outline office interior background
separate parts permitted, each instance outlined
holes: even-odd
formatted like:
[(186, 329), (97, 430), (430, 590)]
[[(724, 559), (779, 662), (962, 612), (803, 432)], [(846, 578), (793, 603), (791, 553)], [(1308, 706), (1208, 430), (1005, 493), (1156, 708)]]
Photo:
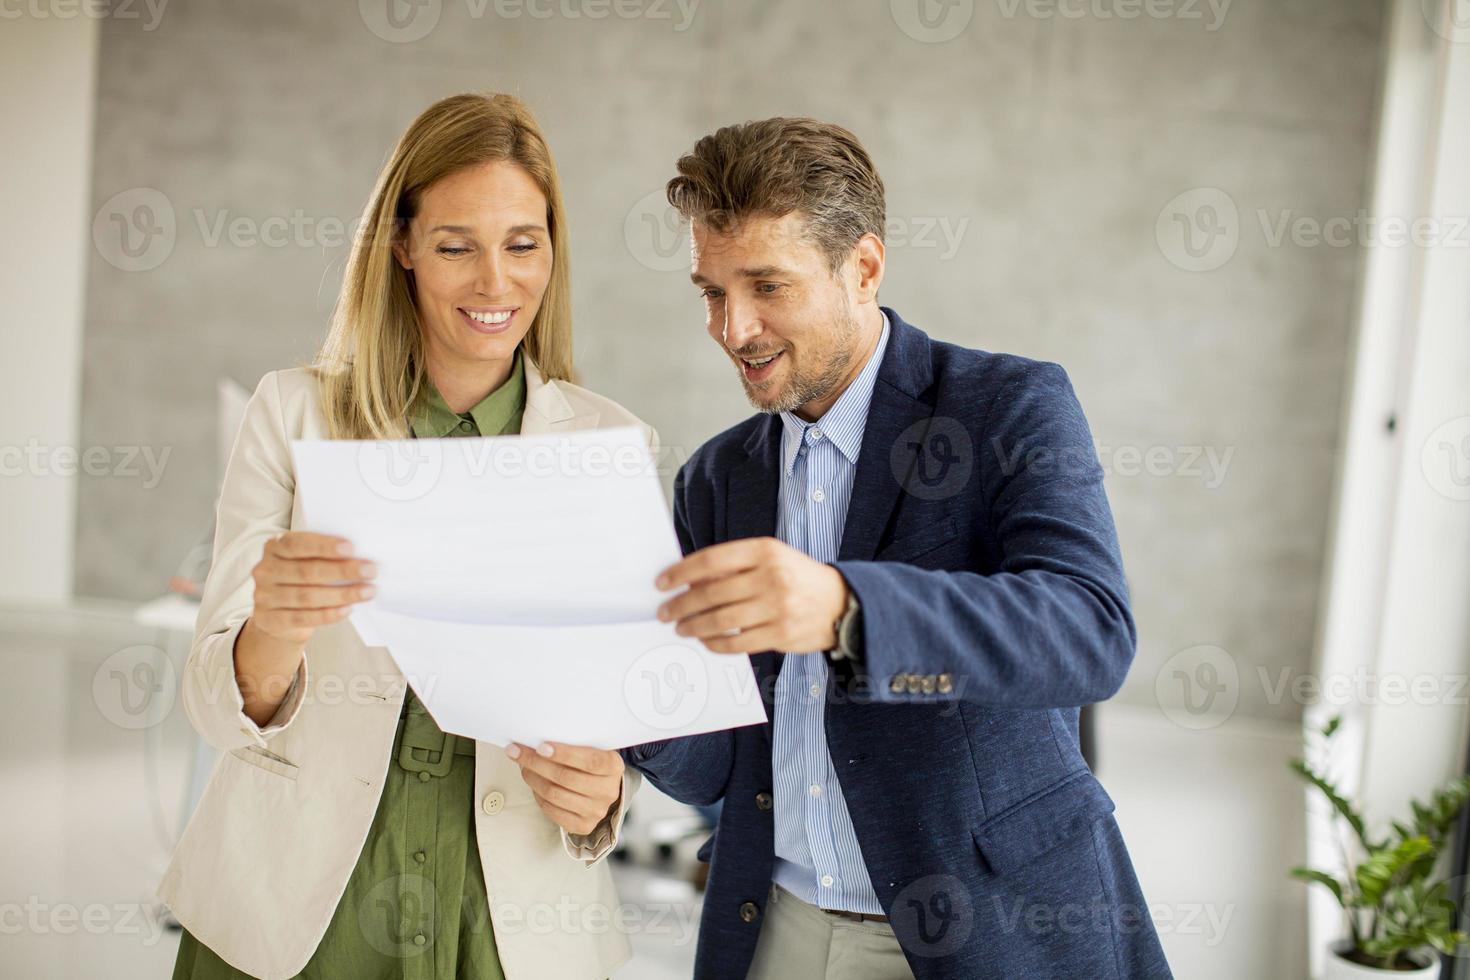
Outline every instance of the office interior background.
[[(676, 157), (720, 124), (775, 115), (809, 115), (845, 124), (863, 139), (888, 186), (888, 264), (881, 300), (940, 340), (1061, 362), (1077, 387), (1105, 468), (1139, 629), (1137, 660), (1119, 696), (1093, 710), (1095, 769), (1112, 796), (1171, 965), (1181, 979), (1317, 977), (1344, 924), (1332, 900), (1287, 875), (1295, 864), (1332, 865), (1332, 836), (1322, 804), (1288, 767), (1309, 729), (1342, 715), (1335, 772), (1378, 827), (1466, 767), (1470, 614), (1470, 3), (1465, 0), (440, 0), (151, 0), (0, 0), (0, 176), (8, 234), (0, 243), (5, 384), (0, 387), (0, 699), (0, 848), (0, 974), (9, 977), (166, 977), (178, 939), (153, 893), (211, 758), (175, 698), (192, 625), (191, 600), (177, 590), (206, 566), (218, 483), (242, 397), (266, 371), (309, 362), (324, 334), (360, 210), (398, 134), (433, 100), (462, 91), (510, 91), (531, 104), (558, 159), (570, 216), (577, 366), (582, 383), (621, 402), (660, 430), (664, 479), (704, 440), (750, 412), (726, 359), (706, 335), (683, 230), (662, 199)], [(687, 977), (693, 960), (702, 818), (646, 787), (636, 799), (616, 869), (637, 955), (618, 977)]]

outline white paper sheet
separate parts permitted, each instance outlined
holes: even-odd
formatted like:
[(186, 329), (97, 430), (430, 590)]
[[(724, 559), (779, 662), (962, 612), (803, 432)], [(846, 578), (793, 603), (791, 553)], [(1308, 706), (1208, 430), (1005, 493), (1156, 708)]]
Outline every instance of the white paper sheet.
[(377, 564), (376, 597), (355, 607), (350, 619), (368, 645), (385, 645), (441, 729), (492, 743), (554, 741), (609, 748), (763, 722), (767, 719), (746, 655), (713, 654), (654, 618), (664, 596), (652, 584), (657, 573), (681, 557), (651, 455), (636, 427), (529, 436), (381, 441), (293, 441), (297, 486), (306, 529), (347, 537), (359, 555)]

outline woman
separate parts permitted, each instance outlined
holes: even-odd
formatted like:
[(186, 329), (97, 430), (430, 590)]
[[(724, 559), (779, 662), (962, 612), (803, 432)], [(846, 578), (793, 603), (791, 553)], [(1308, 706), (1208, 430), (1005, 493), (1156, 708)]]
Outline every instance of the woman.
[(638, 779), (613, 752), (564, 745), (499, 747), (440, 732), (383, 647), (366, 647), (344, 617), (373, 592), (371, 556), (351, 554), (351, 541), (300, 531), (289, 441), (545, 433), (634, 424), (654, 433), (617, 404), (572, 384), (566, 217), (552, 158), (531, 113), (512, 96), (459, 95), (434, 104), (409, 127), (380, 176), (365, 213), (326, 343), (314, 368), (275, 372), (262, 379), (247, 409), (221, 492), (214, 557), (183, 682), (184, 704), (195, 728), (224, 754), (167, 870), (159, 893), (184, 927), (174, 978), (346, 978), (413, 977), (603, 978), (630, 954), (625, 936), (611, 926), (616, 899), (606, 861)]

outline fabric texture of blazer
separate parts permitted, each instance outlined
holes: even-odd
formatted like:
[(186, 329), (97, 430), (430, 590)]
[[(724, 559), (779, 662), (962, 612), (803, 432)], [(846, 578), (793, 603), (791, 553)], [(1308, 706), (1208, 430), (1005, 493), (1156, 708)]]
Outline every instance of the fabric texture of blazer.
[[(870, 404), (836, 567), (860, 601), (862, 661), (829, 658), (824, 722), (828, 747), (873, 886), (918, 980), (1137, 980), (1171, 976), (1107, 794), (1079, 753), (1078, 707), (1107, 699), (1119, 689), (1134, 655), (1136, 636), (1116, 534), (1090, 429), (1065, 371), (1059, 365), (937, 342), (887, 309), (892, 329)], [(667, 794), (693, 805), (725, 800), (719, 825), (706, 852), (712, 859), (696, 957), (696, 980), (745, 978), (761, 927), (774, 861), (772, 734), (768, 723), (634, 747), (623, 754)], [(704, 444), (681, 469), (674, 487), (675, 524), (685, 553), (726, 540), (775, 535), (782, 423), (776, 415), (756, 415)], [(767, 714), (784, 654), (766, 651), (751, 657)]]
[[(304, 368), (267, 373), (249, 403), (226, 472), (219, 504), (213, 560), (182, 681), (182, 702), (195, 729), (222, 754), (157, 891), (184, 927), (233, 966), (263, 980), (283, 980), (304, 968), (328, 926), (364, 844), (383, 788), (407, 682), (385, 647), (367, 647), (346, 620), (316, 630), (285, 700), (263, 728), (247, 717), (232, 664), (235, 639), (252, 610), (252, 571), (268, 539), (302, 525), (289, 441), (328, 438), (316, 382)], [(618, 901), (606, 861), (640, 777), (628, 768), (619, 804), (600, 832), (589, 838), (567, 835), (540, 811), (517, 766), (499, 746), (477, 742), (474, 807), (478, 844), (499, 955), (508, 980), (605, 978), (632, 953), (625, 933), (596, 925), (616, 920)], [(521, 434), (532, 435), (631, 425), (641, 428), (656, 452), (655, 432), (615, 402), (567, 382), (544, 379), (529, 358), (525, 358), (527, 392)]]

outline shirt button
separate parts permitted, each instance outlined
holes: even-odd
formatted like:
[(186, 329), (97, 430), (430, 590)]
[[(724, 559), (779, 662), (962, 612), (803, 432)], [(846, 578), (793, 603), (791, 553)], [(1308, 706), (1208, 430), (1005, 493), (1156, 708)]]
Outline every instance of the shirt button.
[(423, 864), (426, 860), (426, 854), (424, 850), (421, 850), (414, 852), (413, 857), (416, 863)]
[(418, 773), (418, 777), (421, 781), (425, 782), (429, 780), (431, 776), (429, 772), (425, 770), (420, 770)]
[(414, 936), (413, 941), (415, 945), (424, 946), (427, 941), (426, 937), (423, 933), (419, 933)]
[(499, 813), (503, 808), (505, 800), (503, 794), (499, 791), (492, 791), (484, 797), (482, 804), (482, 808), (485, 813), (489, 815), (494, 815)]
[(819, 797), (822, 793), (822, 787), (818, 784), (814, 784), (809, 787), (809, 794), (813, 797)]
[(808, 690), (813, 697), (818, 697), (821, 695), (822, 691), (821, 685), (817, 683), (813, 683)]
[(808, 430), (811, 441), (816, 442), (822, 439), (823, 433), (820, 427), (814, 425)]
[(462, 431), (469, 431), (472, 427), (471, 421), (462, 419), (458, 424), (458, 428)]
[(824, 490), (819, 487), (814, 490), (812, 494), (812, 498), (814, 501), (819, 503), (824, 501), (826, 496)]
[(832, 887), (834, 883), (834, 878), (830, 875), (823, 875), (820, 880), (822, 887)]

